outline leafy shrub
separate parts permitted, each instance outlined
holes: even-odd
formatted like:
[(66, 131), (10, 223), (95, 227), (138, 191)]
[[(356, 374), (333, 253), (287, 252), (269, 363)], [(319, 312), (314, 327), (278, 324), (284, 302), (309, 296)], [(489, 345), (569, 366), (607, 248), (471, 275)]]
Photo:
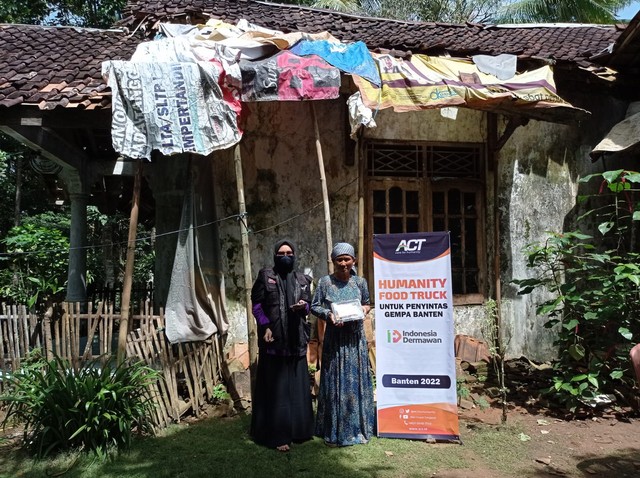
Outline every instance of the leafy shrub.
[(0, 296), (8, 298), (17, 303), (27, 303), (31, 308), (38, 300), (55, 299), (62, 290), (67, 278), (67, 272), (69, 241), (62, 230), (37, 224), (28, 222), (20, 226), (13, 227), (2, 241), (5, 245), (8, 256), (0, 258)]
[(24, 441), (26, 446), (40, 458), (57, 451), (80, 448), (89, 449), (104, 457), (109, 447), (126, 448), (130, 446), (134, 428), (140, 431), (151, 431), (151, 418), (154, 404), (149, 398), (147, 386), (159, 379), (159, 373), (140, 362), (124, 363), (116, 366), (112, 359), (103, 365), (98, 361), (88, 363), (75, 372), (65, 360), (57, 357), (49, 361), (32, 357), (22, 370), (11, 377), (9, 390), (0, 400), (8, 405), (3, 425), (10, 421), (23, 423), (24, 427)]
[(560, 355), (554, 366), (553, 384), (548, 391), (552, 396), (572, 411), (600, 394), (615, 392), (617, 386), (632, 378), (629, 365), (629, 350), (638, 340), (640, 325), (637, 319), (640, 312), (640, 253), (634, 251), (637, 239), (635, 231), (640, 216), (631, 185), (640, 182), (640, 174), (621, 170), (589, 176), (584, 181), (600, 176), (602, 182), (597, 207), (592, 207), (579, 220), (593, 219), (591, 226), (602, 233), (598, 239), (578, 231), (550, 234), (545, 242), (530, 245), (527, 249), (528, 265), (537, 272), (535, 278), (513, 281), (520, 286), (519, 294), (527, 294), (538, 288), (546, 289), (552, 297), (538, 306), (537, 313), (549, 317), (544, 326), (557, 330), (555, 344), (559, 349)]

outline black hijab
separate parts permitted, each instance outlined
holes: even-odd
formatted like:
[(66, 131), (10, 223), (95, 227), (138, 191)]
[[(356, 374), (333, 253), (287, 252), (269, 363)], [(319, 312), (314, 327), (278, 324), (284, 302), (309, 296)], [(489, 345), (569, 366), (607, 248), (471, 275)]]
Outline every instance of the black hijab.
[[(295, 274), (294, 276), (296, 258), (295, 254), (296, 250), (295, 244), (291, 241), (286, 239), (277, 242), (274, 247), (273, 255), (274, 265), (273, 269), (277, 274), (279, 281), (279, 285), (281, 293), (284, 293), (285, 301), (285, 307), (288, 309), (295, 301)], [(280, 248), (285, 244), (290, 247), (294, 254), (293, 256), (278, 256), (277, 253)]]

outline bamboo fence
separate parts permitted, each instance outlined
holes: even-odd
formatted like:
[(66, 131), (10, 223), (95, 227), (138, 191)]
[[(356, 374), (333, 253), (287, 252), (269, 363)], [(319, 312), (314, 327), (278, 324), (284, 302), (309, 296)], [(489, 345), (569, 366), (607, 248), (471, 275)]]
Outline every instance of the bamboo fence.
[[(2, 305), (0, 317), (0, 393), (7, 390), (7, 377), (21, 369), (21, 365), (30, 353), (38, 348), (47, 359), (57, 356), (67, 361), (74, 370), (94, 361), (105, 362), (116, 355), (120, 315), (114, 312), (113, 307), (100, 303), (95, 307), (90, 303), (85, 306), (78, 303), (63, 303), (51, 307), (41, 316), (28, 312), (26, 306), (10, 306)], [(196, 416), (200, 416), (207, 401), (211, 401), (214, 387), (221, 378), (222, 351), (215, 336), (205, 341), (170, 345), (164, 334), (164, 314), (153, 315), (151, 305), (149, 301), (141, 304), (139, 314), (130, 316), (126, 346), (127, 358), (141, 360), (151, 367), (161, 372), (162, 378), (149, 388), (149, 395), (156, 402), (154, 421), (157, 429), (179, 421), (189, 409)]]

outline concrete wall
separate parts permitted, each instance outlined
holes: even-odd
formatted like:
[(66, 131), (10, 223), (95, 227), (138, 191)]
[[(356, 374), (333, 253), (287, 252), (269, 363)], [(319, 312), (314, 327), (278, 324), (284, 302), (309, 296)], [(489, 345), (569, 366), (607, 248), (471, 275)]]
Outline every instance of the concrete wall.
[[(554, 357), (552, 332), (543, 327), (544, 319), (535, 316), (535, 307), (544, 298), (538, 294), (518, 296), (511, 280), (530, 276), (523, 250), (528, 243), (545, 239), (545, 231), (558, 231), (571, 227), (579, 176), (602, 169), (602, 165), (592, 164), (588, 152), (624, 114), (624, 105), (613, 101), (601, 101), (590, 105), (585, 97), (585, 106), (595, 112), (590, 120), (574, 127), (535, 121), (517, 129), (497, 155), (499, 190), (497, 200), (502, 234), (500, 244), (503, 324), (509, 339), (508, 355), (512, 357), (524, 355), (536, 361)], [(317, 278), (327, 273), (324, 215), (310, 103), (250, 103), (241, 149), (247, 209), (253, 278), (260, 268), (271, 264), (273, 243), (287, 236), (298, 244), (298, 266)], [(345, 164), (345, 150), (354, 146), (348, 140), (343, 99), (315, 103), (331, 204), (333, 240), (357, 243), (358, 166)], [(376, 119), (379, 128), (365, 131), (370, 138), (434, 141), (486, 142), (487, 116), (482, 112), (459, 109), (455, 119), (445, 118), (439, 110), (396, 114), (389, 110), (380, 111)], [(228, 343), (246, 341), (246, 312), (244, 306), (244, 284), (240, 229), (236, 219), (220, 223), (220, 240), (230, 324)], [(237, 214), (238, 204), (232, 151), (214, 153), (214, 177), (218, 217), (223, 218)], [(487, 171), (486, 230), (488, 281), (487, 297), (493, 297), (492, 265), (495, 248), (493, 242), (493, 171)], [(483, 305), (455, 307), (456, 332), (480, 337), (484, 314)], [(499, 117), (499, 135), (505, 130), (506, 118)]]
[[(317, 278), (327, 274), (326, 241), (322, 194), (311, 108), (308, 102), (283, 102), (279, 103), (254, 103), (249, 105), (241, 148), (248, 227), (252, 230), (249, 237), (253, 278), (261, 267), (273, 265), (273, 243), (282, 238), (290, 238), (298, 245), (297, 257), (299, 268)], [(357, 216), (358, 170), (356, 165), (346, 167), (344, 159), (345, 140), (348, 136), (343, 100), (315, 102), (320, 134), (328, 190), (331, 197), (332, 236), (334, 242), (343, 240), (353, 242), (357, 241)], [(240, 228), (235, 219), (220, 224), (220, 236), (229, 316), (231, 320), (228, 342), (246, 340), (246, 313), (244, 307), (244, 283)], [(237, 192), (232, 152), (216, 153), (216, 188), (219, 218), (237, 214)]]

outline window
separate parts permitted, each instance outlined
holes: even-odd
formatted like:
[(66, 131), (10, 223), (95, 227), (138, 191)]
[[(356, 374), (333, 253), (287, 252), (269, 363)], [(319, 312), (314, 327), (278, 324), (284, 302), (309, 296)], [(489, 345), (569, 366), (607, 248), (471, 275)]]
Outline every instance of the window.
[[(371, 238), (373, 234), (431, 231), (449, 231), (451, 239), (452, 282), (455, 303), (481, 303), (484, 299), (486, 274), (484, 238), (484, 146), (480, 144), (449, 144), (368, 142), (365, 146), (367, 182), (368, 210), (367, 237)], [(372, 264), (371, 260), (368, 264), (370, 271)]]

